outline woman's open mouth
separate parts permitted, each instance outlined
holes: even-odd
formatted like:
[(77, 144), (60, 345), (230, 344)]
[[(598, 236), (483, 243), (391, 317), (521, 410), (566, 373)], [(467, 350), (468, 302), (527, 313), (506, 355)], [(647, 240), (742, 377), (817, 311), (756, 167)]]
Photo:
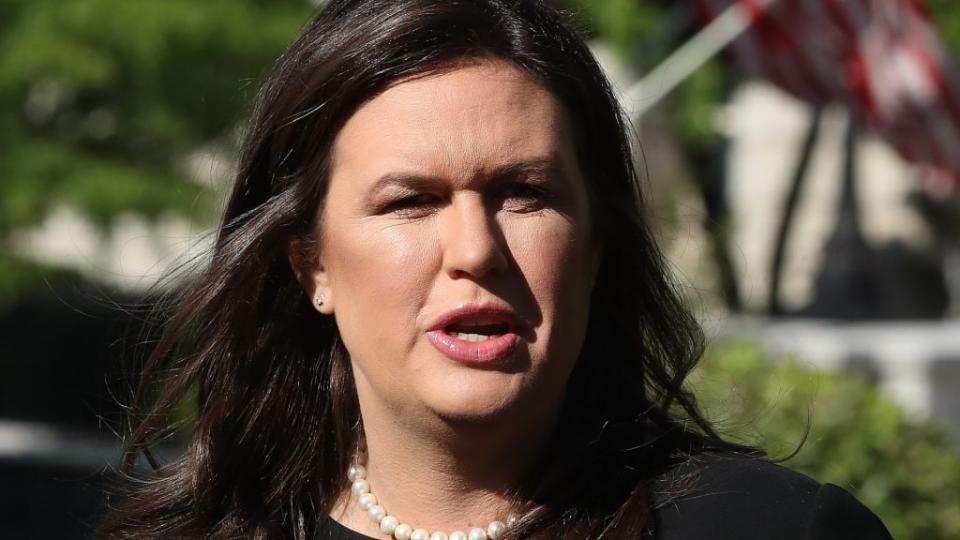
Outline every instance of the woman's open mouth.
[(437, 349), (452, 359), (462, 363), (476, 365), (489, 365), (503, 360), (519, 345), (521, 340), (518, 330), (521, 321), (514, 313), (503, 308), (488, 306), (466, 306), (444, 314), (427, 334), (430, 341)]

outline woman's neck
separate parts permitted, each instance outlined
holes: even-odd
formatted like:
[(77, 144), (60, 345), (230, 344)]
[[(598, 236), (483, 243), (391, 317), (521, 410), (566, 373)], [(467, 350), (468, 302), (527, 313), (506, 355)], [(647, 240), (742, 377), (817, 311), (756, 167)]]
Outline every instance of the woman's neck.
[[(511, 490), (520, 483), (541, 451), (555, 424), (556, 413), (547, 418), (529, 418), (514, 414), (483, 421), (453, 421), (436, 418), (399, 417), (373, 402), (362, 405), (367, 449), (365, 468), (371, 491), (388, 514), (413, 527), (450, 533), (455, 530), (467, 531), (472, 527), (486, 528), (492, 520), (506, 521), (509, 514), (517, 510)], [(374, 537), (381, 536), (376, 526), (347, 491), (342, 497), (333, 517), (350, 528)]]

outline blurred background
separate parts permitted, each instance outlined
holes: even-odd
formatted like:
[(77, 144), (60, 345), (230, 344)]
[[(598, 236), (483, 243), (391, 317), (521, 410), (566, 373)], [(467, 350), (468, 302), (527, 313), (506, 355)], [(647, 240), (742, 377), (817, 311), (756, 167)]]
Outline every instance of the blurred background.
[[(788, 465), (848, 489), (877, 512), (897, 539), (960, 539), (960, 70), (960, 3), (950, 0), (553, 0), (576, 15), (634, 123), (652, 222), (691, 305), (703, 322), (713, 344), (690, 383), (724, 433), (786, 456), (810, 433)], [(138, 356), (148, 349), (152, 329), (144, 326), (152, 301), (190, 274), (182, 264), (204, 253), (234, 171), (238, 140), (253, 97), (268, 68), (323, 2), (302, 0), (1, 0), (0, 5), (0, 516), (6, 538), (85, 538), (102, 510), (103, 471), (118, 462), (121, 417)]]

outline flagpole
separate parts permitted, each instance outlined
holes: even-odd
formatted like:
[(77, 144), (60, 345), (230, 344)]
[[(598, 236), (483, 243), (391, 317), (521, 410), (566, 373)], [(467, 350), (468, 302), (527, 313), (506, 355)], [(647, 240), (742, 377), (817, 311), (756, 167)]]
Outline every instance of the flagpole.
[[(623, 102), (630, 119), (636, 119), (640, 117), (660, 101), (701, 66), (731, 43), (751, 26), (757, 18), (758, 13), (751, 13), (736, 1), (715, 18), (695, 36), (685, 43), (624, 93)], [(769, 8), (776, 0), (761, 0), (759, 8), (761, 12)]]

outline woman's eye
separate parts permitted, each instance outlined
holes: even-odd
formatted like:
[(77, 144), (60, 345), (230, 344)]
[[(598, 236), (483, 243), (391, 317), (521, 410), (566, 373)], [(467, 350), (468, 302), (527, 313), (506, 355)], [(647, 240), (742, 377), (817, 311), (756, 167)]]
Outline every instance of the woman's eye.
[(518, 183), (507, 186), (501, 193), (501, 197), (505, 208), (515, 211), (534, 211), (544, 208), (547, 204), (549, 198), (547, 191), (537, 186), (523, 183)]
[(397, 199), (387, 204), (383, 211), (386, 213), (392, 213), (401, 215), (405, 217), (410, 216), (432, 213), (437, 208), (441, 201), (438, 197), (430, 194), (418, 194)]

